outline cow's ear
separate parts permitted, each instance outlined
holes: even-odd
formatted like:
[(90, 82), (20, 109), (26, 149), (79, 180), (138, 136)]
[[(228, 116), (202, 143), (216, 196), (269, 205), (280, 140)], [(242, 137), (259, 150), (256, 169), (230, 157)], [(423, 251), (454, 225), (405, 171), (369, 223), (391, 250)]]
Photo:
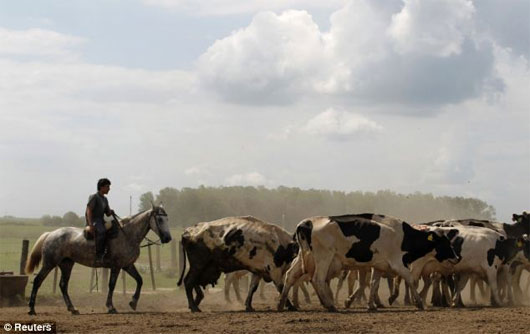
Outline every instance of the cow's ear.
[(451, 229), (447, 235), (447, 237), (450, 241), (451, 240), (459, 234), (459, 231), (456, 229)]

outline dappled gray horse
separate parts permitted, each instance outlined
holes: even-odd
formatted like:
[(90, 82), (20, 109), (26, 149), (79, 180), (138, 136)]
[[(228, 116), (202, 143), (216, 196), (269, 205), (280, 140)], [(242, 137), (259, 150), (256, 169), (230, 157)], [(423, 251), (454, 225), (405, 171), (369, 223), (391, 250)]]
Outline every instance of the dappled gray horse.
[(108, 240), (108, 251), (102, 263), (96, 263), (95, 241), (86, 239), (81, 228), (67, 227), (60, 228), (53, 231), (42, 234), (35, 244), (28, 258), (26, 269), (27, 274), (32, 273), (42, 259), (43, 264), (41, 269), (34, 279), (29, 305), (30, 309), (29, 314), (35, 315), (35, 302), (38, 289), (50, 271), (58, 265), (61, 270), (61, 279), (59, 285), (68, 310), (73, 314), (80, 314), (73, 305), (68, 294), (68, 283), (73, 266), (75, 262), (91, 267), (103, 267), (111, 269), (108, 293), (106, 304), (109, 313), (117, 313), (112, 302), (113, 293), (120, 270), (124, 270), (136, 280), (137, 284), (136, 290), (129, 305), (135, 310), (140, 294), (142, 283), (142, 279), (134, 265), (140, 253), (140, 244), (150, 229), (154, 231), (163, 243), (171, 241), (167, 215), (163, 208), (154, 206), (149, 210), (139, 213), (132, 217), (123, 219), (124, 227), (120, 228), (116, 238)]

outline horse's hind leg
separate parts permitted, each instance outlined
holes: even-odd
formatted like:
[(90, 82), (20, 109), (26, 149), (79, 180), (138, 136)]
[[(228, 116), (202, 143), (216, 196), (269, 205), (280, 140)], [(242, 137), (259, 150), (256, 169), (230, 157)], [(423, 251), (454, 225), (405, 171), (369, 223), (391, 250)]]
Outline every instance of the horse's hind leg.
[(30, 311), (27, 313), (30, 315), (36, 315), (35, 309), (34, 309), (36, 298), (37, 293), (40, 286), (46, 277), (49, 273), (55, 266), (43, 264), (43, 266), (39, 272), (35, 277), (33, 281), (33, 285), (31, 294), (29, 302)]
[(123, 268), (130, 276), (134, 278), (137, 284), (135, 292), (130, 303), (129, 302), (130, 307), (134, 310), (136, 310), (137, 304), (140, 296), (141, 290), (143, 284), (143, 280), (142, 278), (135, 267), (134, 264), (128, 266)]
[(117, 310), (114, 308), (112, 300), (113, 294), (117, 280), (119, 273), (121, 269), (119, 268), (111, 268), (111, 273), (109, 281), (109, 286), (107, 299), (106, 304), (107, 309), (108, 307), (108, 313), (113, 314), (117, 313)]
[(70, 299), (68, 292), (68, 285), (71, 273), (74, 263), (71, 259), (64, 259), (59, 265), (61, 272), (61, 279), (59, 285), (66, 305), (68, 310), (74, 315), (78, 315), (79, 311), (74, 307)]

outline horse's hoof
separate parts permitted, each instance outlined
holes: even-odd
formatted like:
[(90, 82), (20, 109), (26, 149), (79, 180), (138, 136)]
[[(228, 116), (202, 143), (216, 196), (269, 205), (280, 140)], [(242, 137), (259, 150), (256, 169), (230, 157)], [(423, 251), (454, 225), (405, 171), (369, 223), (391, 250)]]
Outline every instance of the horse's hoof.
[(36, 315), (36, 312), (34, 310), (30, 310), (28, 313), (28, 315)]
[(137, 304), (136, 302), (132, 301), (129, 303), (129, 306), (134, 310), (136, 310)]
[(108, 310), (108, 314), (116, 314), (119, 312), (114, 308)]
[(190, 309), (192, 313), (199, 312), (203, 312), (198, 308), (194, 308)]
[(246, 307), (245, 311), (248, 312), (255, 312), (255, 309), (251, 307)]
[(72, 309), (74, 310), (70, 310), (71, 314), (74, 315), (80, 315), (80, 312), (76, 309)]
[(378, 310), (377, 307), (371, 306), (370, 305), (367, 309), (368, 312), (376, 312)]

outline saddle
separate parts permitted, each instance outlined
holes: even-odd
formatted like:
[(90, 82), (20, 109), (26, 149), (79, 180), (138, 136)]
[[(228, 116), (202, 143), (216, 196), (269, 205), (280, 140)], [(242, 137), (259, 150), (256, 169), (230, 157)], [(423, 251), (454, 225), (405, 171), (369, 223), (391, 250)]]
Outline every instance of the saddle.
[[(120, 224), (116, 219), (112, 219), (110, 222), (106, 222), (105, 224), (106, 232), (106, 238), (109, 239), (113, 239), (117, 237), (119, 232)], [(89, 232), (89, 228), (88, 223), (83, 232), (83, 236), (84, 236), (86, 240), (94, 240), (95, 236), (95, 233), (91, 232)]]

